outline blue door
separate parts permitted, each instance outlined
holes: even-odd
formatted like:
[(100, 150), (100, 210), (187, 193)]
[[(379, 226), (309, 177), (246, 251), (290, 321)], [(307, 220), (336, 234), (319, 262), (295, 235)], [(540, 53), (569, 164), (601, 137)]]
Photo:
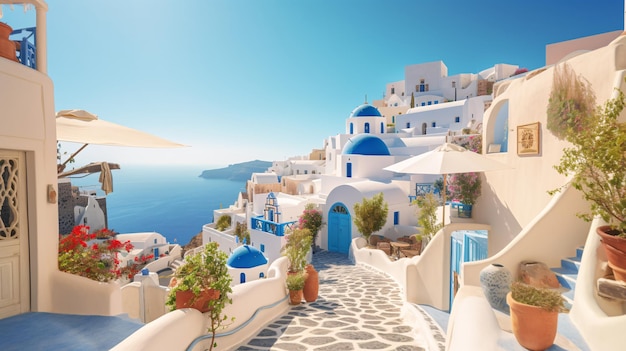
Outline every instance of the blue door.
[(454, 231), (451, 236), (450, 271), (450, 290), (449, 305), (451, 310), (454, 298), (459, 286), (458, 281), (462, 263), (481, 260), (487, 258), (488, 252), (488, 242), (487, 231), (483, 230), (475, 231)]
[(334, 252), (338, 252), (347, 254), (348, 253), (352, 237), (351, 230), (351, 216), (345, 205), (338, 203), (332, 206), (328, 214), (328, 251)]

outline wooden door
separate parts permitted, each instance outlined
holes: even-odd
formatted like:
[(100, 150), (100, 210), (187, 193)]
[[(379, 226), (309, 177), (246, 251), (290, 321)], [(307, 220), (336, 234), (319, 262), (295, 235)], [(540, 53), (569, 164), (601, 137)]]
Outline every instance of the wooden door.
[(0, 150), (0, 318), (6, 317), (29, 311), (30, 307), (28, 237), (26, 197), (26, 180), (25, 153), (7, 150)]

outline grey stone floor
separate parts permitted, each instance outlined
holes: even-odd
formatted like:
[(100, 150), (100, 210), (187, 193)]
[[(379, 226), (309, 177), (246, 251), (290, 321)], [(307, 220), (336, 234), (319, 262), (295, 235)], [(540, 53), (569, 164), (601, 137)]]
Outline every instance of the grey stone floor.
[(319, 273), (320, 287), (318, 301), (290, 307), (286, 314), (273, 321), (237, 350), (285, 350), (296, 351), (313, 350), (324, 351), (347, 350), (383, 350), (416, 351), (425, 350), (424, 344), (412, 326), (406, 324), (399, 314), (403, 303), (399, 286), (389, 276), (363, 266), (352, 264), (346, 255), (322, 251), (313, 256), (313, 265)]

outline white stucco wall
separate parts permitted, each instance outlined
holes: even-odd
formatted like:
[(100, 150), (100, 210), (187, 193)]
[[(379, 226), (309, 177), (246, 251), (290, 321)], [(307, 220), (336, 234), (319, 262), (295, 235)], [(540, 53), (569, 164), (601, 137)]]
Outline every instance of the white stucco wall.
[(25, 278), (30, 281), (30, 307), (28, 297), (24, 303), (26, 310), (49, 311), (53, 310), (51, 294), (55, 287), (50, 285), (52, 274), (57, 271), (58, 223), (58, 208), (56, 203), (47, 202), (47, 185), (52, 186), (58, 193), (56, 171), (56, 133), (53, 85), (48, 76), (18, 63), (0, 58), (0, 104), (2, 108), (0, 114), (0, 149), (22, 151), (26, 153), (27, 190), (28, 202), (27, 207), (23, 207), (21, 211), (28, 211), (28, 245), (23, 248), (25, 254), (30, 254), (30, 278), (27, 271)]
[[(497, 252), (509, 242), (547, 205), (551, 198), (546, 192), (564, 184), (566, 180), (553, 169), (553, 165), (557, 164), (567, 143), (556, 138), (546, 128), (546, 111), (553, 78), (553, 67), (547, 67), (528, 74), (522, 78), (511, 80), (506, 90), (498, 94), (490, 108), (486, 112), (483, 120), (485, 131), (483, 143), (484, 148), (493, 141), (495, 119), (501, 107), (508, 101), (508, 153), (489, 154), (486, 156), (511, 166), (509, 170), (489, 172), (484, 173), (484, 179), (489, 186), (482, 186), (482, 195), (476, 203), (474, 216), (478, 222), (493, 223), (493, 236), (490, 236), (490, 252)], [(591, 83), (598, 103), (602, 103), (612, 96), (616, 85), (624, 89), (623, 72), (626, 66), (626, 37), (621, 37), (607, 47), (572, 58), (568, 62), (576, 73), (581, 75)], [(527, 156), (517, 155), (516, 126), (540, 122), (541, 151), (539, 155)], [(497, 222), (489, 219), (495, 214), (498, 218)]]

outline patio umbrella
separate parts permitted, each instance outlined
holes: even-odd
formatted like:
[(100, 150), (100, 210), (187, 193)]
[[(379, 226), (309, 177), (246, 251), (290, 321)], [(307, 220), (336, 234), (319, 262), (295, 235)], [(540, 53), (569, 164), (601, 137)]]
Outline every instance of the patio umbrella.
[(100, 119), (96, 115), (84, 110), (62, 110), (57, 112), (56, 117), (56, 122), (57, 140), (87, 144), (139, 147), (150, 148), (165, 148), (184, 147), (185, 145), (175, 143), (147, 133), (134, 129)]
[(432, 150), (405, 160), (382, 169), (398, 173), (419, 174), (439, 174), (443, 175), (443, 189), (442, 193), (443, 201), (443, 220), (445, 224), (445, 208), (447, 181), (447, 174), (491, 171), (509, 168), (508, 166), (477, 153), (468, 150), (458, 145), (446, 143)]
[[(58, 173), (61, 174), (68, 162), (72, 159), (88, 145), (93, 144), (115, 146), (140, 147), (147, 148), (174, 148), (186, 146), (144, 132), (100, 119), (96, 115), (84, 110), (74, 109), (72, 110), (62, 110), (57, 112), (56, 117), (56, 132), (58, 141), (82, 143), (83, 145), (64, 162), (58, 166)], [(116, 169), (109, 167), (109, 163), (102, 163), (93, 167), (99, 167), (101, 172), (100, 179), (102, 185), (102, 189), (107, 193), (112, 191), (112, 183), (110, 169)], [(91, 164), (84, 167), (94, 166)]]

